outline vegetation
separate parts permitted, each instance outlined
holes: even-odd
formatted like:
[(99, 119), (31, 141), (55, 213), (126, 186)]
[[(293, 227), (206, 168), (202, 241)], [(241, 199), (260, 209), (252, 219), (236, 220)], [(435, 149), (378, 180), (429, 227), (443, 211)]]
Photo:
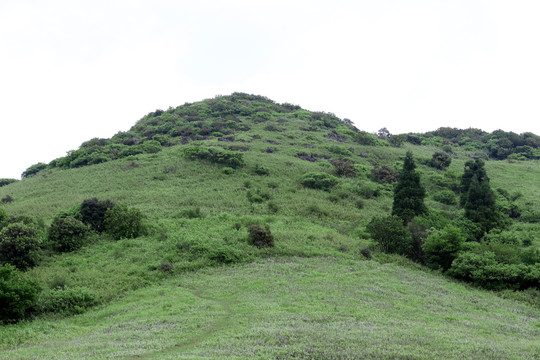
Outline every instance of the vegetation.
[[(0, 208), (0, 231), (9, 239), (33, 238), (32, 262), (17, 270), (7, 258), (1, 261), (7, 270), (3, 285), (13, 302), (18, 293), (29, 295), (20, 307), (2, 306), (12, 312), (0, 327), (0, 359), (49, 358), (383, 358), (469, 358), (534, 359), (538, 353), (540, 233), (540, 203), (537, 190), (540, 167), (537, 158), (519, 159), (511, 154), (503, 161), (494, 159), (482, 144), (484, 133), (477, 133), (478, 147), (469, 141), (450, 142), (452, 133), (392, 135), (388, 130), (371, 135), (328, 113), (306, 111), (295, 105), (276, 103), (263, 97), (239, 93), (149, 113), (131, 128), (108, 139), (93, 139), (21, 180), (0, 187), (0, 199), (7, 199)], [(486, 188), (493, 194), (497, 223), (473, 216), (473, 203)], [(15, 226), (33, 236), (12, 237)]]

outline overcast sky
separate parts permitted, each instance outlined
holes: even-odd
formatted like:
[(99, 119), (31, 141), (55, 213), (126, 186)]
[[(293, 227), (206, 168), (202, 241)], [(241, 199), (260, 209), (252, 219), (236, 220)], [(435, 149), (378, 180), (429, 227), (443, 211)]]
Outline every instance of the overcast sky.
[(540, 1), (413, 0), (327, 1), (277, 0), (201, 0), (197, 1), (135, 0), (126, 1), (104, 0), (0, 0), (0, 177), (18, 178), (25, 169), (38, 162), (49, 162), (94, 137), (110, 137), (119, 131), (126, 131), (148, 112), (239, 91), (266, 96), (276, 101), (297, 104), (309, 110), (330, 112), (353, 121), (360, 130), (374, 132), (386, 126), (393, 134), (434, 130), (442, 126), (540, 133)]

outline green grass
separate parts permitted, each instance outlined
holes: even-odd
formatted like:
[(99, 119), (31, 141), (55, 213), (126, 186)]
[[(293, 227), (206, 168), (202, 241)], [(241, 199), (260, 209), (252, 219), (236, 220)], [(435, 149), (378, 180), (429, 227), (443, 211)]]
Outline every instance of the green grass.
[(33, 322), (2, 328), (0, 347), (3, 359), (112, 358), (174, 359), (217, 358), (247, 359), (256, 358), (333, 358), (337, 359), (362, 358), (392, 359), (397, 358), (432, 359), (464, 358), (471, 359), (536, 359), (540, 348), (537, 341), (540, 334), (539, 311), (527, 305), (494, 297), (491, 293), (475, 289), (410, 266), (328, 257), (305, 258), (293, 257), (271, 257), (247, 264), (222, 267), (212, 267), (170, 278), (131, 293), (121, 300), (68, 319), (56, 320), (39, 319)]

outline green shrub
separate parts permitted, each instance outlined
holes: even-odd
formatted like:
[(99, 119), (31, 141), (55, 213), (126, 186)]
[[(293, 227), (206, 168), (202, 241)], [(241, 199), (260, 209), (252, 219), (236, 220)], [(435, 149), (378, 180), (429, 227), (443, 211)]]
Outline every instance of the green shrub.
[(423, 245), (424, 256), (426, 265), (434, 269), (441, 269), (445, 271), (449, 269), (459, 252), (460, 252), (465, 241), (465, 237), (459, 228), (449, 225), (442, 230), (431, 233), (427, 238)]
[(55, 218), (50, 227), (48, 233), (48, 239), (55, 250), (59, 252), (71, 252), (80, 249), (84, 243), (88, 232), (88, 227), (80, 221), (71, 217), (65, 217), (61, 218)]
[(20, 180), (8, 178), (3, 178), (1, 179), (0, 180), (0, 187), (2, 187), (18, 181)]
[(371, 238), (377, 242), (381, 250), (386, 253), (395, 253), (403, 255), (409, 255), (412, 249), (412, 239), (410, 233), (403, 223), (403, 222), (398, 216), (389, 216), (385, 217), (374, 217), (366, 227), (367, 232), (370, 234)]
[(151, 140), (144, 142), (143, 147), (144, 152), (149, 153), (156, 153), (162, 150), (162, 145), (159, 141), (155, 140)]
[(334, 170), (337, 176), (342, 177), (355, 177), (356, 175), (356, 169), (353, 162), (349, 160), (343, 159), (337, 159), (339, 160), (334, 160), (330, 162), (334, 166)]
[(433, 154), (431, 160), (428, 165), (437, 169), (442, 170), (448, 168), (451, 163), (451, 157), (448, 153), (438, 151)]
[(21, 175), (22, 178), (26, 178), (30, 176), (34, 175), (43, 170), (47, 168), (47, 164), (42, 163), (39, 163), (35, 164), (26, 169)]
[(104, 225), (105, 231), (113, 237), (113, 238), (118, 240), (124, 238), (135, 238), (143, 234), (142, 214), (140, 210), (136, 208), (128, 208), (125, 204), (120, 204), (107, 210), (104, 221)]
[(214, 163), (222, 164), (229, 167), (234, 168), (238, 168), (244, 166), (245, 162), (242, 153), (234, 152), (224, 151), (220, 149), (203, 147), (199, 146), (188, 146), (183, 149), (183, 156), (191, 160), (207, 160)]
[(35, 308), (38, 313), (54, 313), (64, 315), (71, 315), (83, 313), (85, 311), (89, 308), (98, 304), (99, 300), (98, 296), (93, 292), (86, 288), (80, 287), (76, 287), (72, 288), (66, 288), (52, 289), (41, 292), (38, 297), (36, 303)]
[(314, 189), (319, 189), (328, 191), (333, 187), (338, 184), (339, 180), (335, 177), (329, 174), (321, 172), (310, 172), (303, 175), (301, 180), (301, 184), (306, 187)]
[(81, 205), (80, 211), (81, 217), (82, 222), (90, 226), (94, 230), (98, 232), (102, 232), (105, 230), (104, 223), (106, 213), (108, 209), (115, 207), (115, 205), (112, 201), (108, 200), (101, 201), (96, 198), (85, 199)]
[(270, 170), (266, 167), (262, 165), (256, 164), (254, 170), (255, 174), (263, 176), (269, 175), (270, 174)]
[(234, 173), (234, 169), (230, 167), (224, 167), (222, 170), (223, 173), (227, 175), (230, 175)]
[(39, 252), (42, 241), (37, 231), (33, 226), (18, 222), (9, 224), (0, 231), (0, 263), (4, 264), (7, 263), (11, 264), (22, 270), (33, 267), (39, 261)]
[(202, 218), (203, 216), (203, 214), (201, 212), (200, 207), (195, 207), (193, 208), (185, 209), (180, 212), (180, 216), (183, 218), (193, 219), (198, 218)]
[(433, 196), (433, 199), (436, 201), (446, 205), (456, 205), (457, 203), (457, 199), (455, 193), (450, 190), (447, 189), (436, 192)]
[(392, 184), (398, 180), (399, 172), (396, 171), (385, 165), (380, 166), (376, 165), (371, 171), (371, 177), (373, 181), (383, 184)]
[(274, 247), (274, 238), (270, 231), (269, 225), (264, 228), (256, 224), (252, 224), (248, 226), (249, 243), (260, 248), (265, 247)]
[(25, 277), (13, 266), (8, 264), (0, 265), (0, 323), (7, 323), (16, 321), (23, 318), (34, 304), (40, 290), (39, 286), (35, 280)]

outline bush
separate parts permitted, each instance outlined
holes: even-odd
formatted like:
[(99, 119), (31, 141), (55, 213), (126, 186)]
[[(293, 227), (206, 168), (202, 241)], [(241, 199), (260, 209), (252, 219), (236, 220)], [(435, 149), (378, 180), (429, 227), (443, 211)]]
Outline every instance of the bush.
[(274, 238), (270, 231), (269, 225), (264, 228), (256, 224), (252, 224), (248, 226), (249, 239), (249, 243), (260, 248), (265, 247), (274, 247)]
[(150, 140), (145, 142), (144, 141), (143, 148), (144, 152), (149, 153), (156, 153), (161, 151), (162, 150), (162, 146), (160, 142), (156, 140)]
[(198, 159), (203, 160), (207, 160), (211, 162), (225, 165), (232, 168), (236, 168), (243, 167), (245, 163), (242, 153), (224, 151), (219, 149), (196, 146), (188, 146), (183, 149), (183, 156), (190, 160), (194, 160)]
[(98, 232), (102, 232), (105, 230), (104, 223), (105, 217), (107, 210), (115, 207), (115, 205), (112, 201), (108, 200), (101, 201), (96, 198), (92, 198), (84, 200), (81, 206), (80, 210), (81, 218), (82, 222), (90, 226), (94, 230)]
[(33, 175), (37, 174), (38, 172), (43, 170), (47, 168), (47, 164), (42, 163), (38, 163), (36, 164), (35, 164), (26, 169), (21, 175), (22, 178), (26, 178)]
[(88, 289), (81, 287), (73, 287), (75, 288), (52, 289), (44, 291), (38, 296), (35, 308), (38, 313), (55, 313), (63, 315), (71, 315), (83, 313), (85, 311), (89, 308), (98, 304), (99, 303), (99, 299), (97, 295)]
[(371, 171), (371, 176), (373, 181), (384, 184), (390, 184), (395, 182), (398, 180), (399, 172), (395, 171), (389, 167), (385, 165), (381, 166), (375, 166)]
[(0, 263), (4, 264), (7, 263), (11, 264), (22, 270), (33, 267), (39, 261), (39, 252), (42, 241), (34, 227), (23, 223), (11, 223), (3, 228), (0, 232)]
[(25, 277), (11, 264), (0, 265), (0, 323), (7, 323), (16, 321), (23, 318), (34, 303), (40, 290), (40, 288), (36, 281)]
[(3, 178), (1, 179), (0, 180), (0, 187), (8, 185), (15, 182), (20, 181), (16, 179), (7, 178)]
[(110, 234), (113, 238), (118, 240), (122, 238), (135, 238), (142, 234), (143, 230), (142, 218), (142, 214), (140, 210), (135, 208), (128, 208), (125, 204), (120, 204), (107, 210), (105, 215), (104, 224), (105, 231)]
[(441, 269), (445, 271), (449, 269), (452, 263), (462, 248), (463, 244), (465, 241), (465, 237), (459, 228), (449, 225), (442, 230), (434, 232), (429, 235), (423, 245), (424, 256), (426, 265), (434, 269)]
[(444, 152), (435, 152), (432, 156), (432, 158), (429, 163), (429, 166), (441, 170), (448, 168), (451, 163), (451, 156)]
[(341, 159), (337, 159), (339, 160), (334, 160), (330, 162), (334, 166), (334, 170), (337, 176), (342, 177), (355, 177), (356, 175), (356, 169), (353, 162), (349, 160)]
[(80, 249), (84, 243), (88, 232), (88, 227), (80, 221), (71, 217), (65, 217), (61, 218), (55, 218), (50, 226), (48, 234), (48, 238), (55, 250), (59, 252), (71, 252)]
[(450, 190), (446, 189), (437, 192), (433, 195), (433, 199), (436, 201), (446, 205), (456, 205), (457, 201), (455, 193)]
[(303, 175), (301, 180), (301, 184), (306, 187), (314, 189), (319, 189), (328, 191), (331, 188), (338, 184), (339, 180), (335, 177), (329, 174), (321, 172), (310, 172)]
[(262, 165), (256, 164), (254, 170), (255, 174), (263, 176), (269, 175), (270, 171), (268, 168)]
[(389, 216), (385, 217), (374, 217), (367, 226), (366, 229), (372, 238), (374, 240), (378, 243), (381, 250), (386, 253), (394, 253), (404, 255), (409, 255), (412, 248), (412, 239), (408, 230), (404, 225), (402, 220), (396, 216)]

